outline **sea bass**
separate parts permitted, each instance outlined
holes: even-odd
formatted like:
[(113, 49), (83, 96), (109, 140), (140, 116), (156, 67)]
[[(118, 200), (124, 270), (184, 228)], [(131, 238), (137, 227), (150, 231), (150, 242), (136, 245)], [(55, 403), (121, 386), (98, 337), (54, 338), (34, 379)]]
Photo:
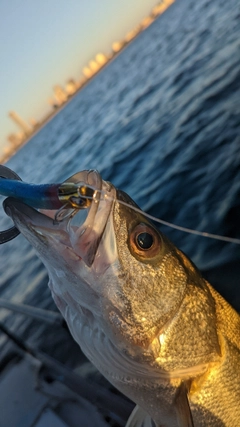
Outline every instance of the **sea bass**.
[(137, 206), (128, 195), (108, 182), (103, 181), (96, 171), (85, 171), (77, 174), (77, 181), (96, 189), (87, 210), (72, 209), (58, 213), (45, 211), (40, 212), (13, 198), (6, 199), (4, 203), (5, 211), (13, 220), (16, 226), (35, 248), (48, 271), (50, 288), (55, 302), (65, 319), (73, 336), (85, 354), (109, 381), (137, 404), (127, 424), (128, 427), (152, 426), (163, 427), (240, 427), (240, 317), (234, 310), (204, 279), (194, 264), (161, 233), (153, 225), (142, 212), (133, 209)]

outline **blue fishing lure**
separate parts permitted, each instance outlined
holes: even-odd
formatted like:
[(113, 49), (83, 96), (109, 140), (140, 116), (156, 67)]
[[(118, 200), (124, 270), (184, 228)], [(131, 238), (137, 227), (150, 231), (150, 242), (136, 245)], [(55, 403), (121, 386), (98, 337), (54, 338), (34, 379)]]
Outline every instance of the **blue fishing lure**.
[[(64, 183), (52, 184), (42, 184), (40, 185), (24, 183), (17, 174), (10, 169), (0, 164), (0, 194), (7, 197), (13, 197), (30, 206), (37, 209), (43, 209), (58, 210), (68, 206), (68, 207), (76, 209), (83, 209), (89, 206), (89, 199), (95, 190), (86, 186), (84, 182), (79, 183), (72, 181), (65, 181)], [(4, 243), (16, 237), (19, 233), (18, 229), (14, 226), (7, 230), (0, 231), (0, 244)]]

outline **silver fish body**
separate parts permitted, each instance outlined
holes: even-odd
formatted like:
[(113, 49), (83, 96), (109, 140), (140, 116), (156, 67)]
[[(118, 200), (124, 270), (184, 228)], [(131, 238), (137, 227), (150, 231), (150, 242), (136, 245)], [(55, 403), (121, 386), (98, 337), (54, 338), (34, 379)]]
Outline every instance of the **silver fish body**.
[[(160, 427), (239, 427), (240, 420), (240, 317), (233, 309), (203, 278), (193, 263), (148, 221), (144, 214), (133, 210), (134, 203), (128, 196), (104, 181), (99, 184), (105, 196), (93, 201), (85, 220), (78, 224), (77, 214), (57, 224), (49, 217), (11, 198), (5, 201), (5, 209), (19, 229), (34, 247), (48, 270), (50, 287), (55, 302), (65, 319), (74, 338), (79, 344), (86, 355), (108, 380), (135, 402), (137, 406), (128, 423), (128, 427), (151, 426), (151, 419)], [(84, 179), (100, 182), (93, 172), (85, 173)]]

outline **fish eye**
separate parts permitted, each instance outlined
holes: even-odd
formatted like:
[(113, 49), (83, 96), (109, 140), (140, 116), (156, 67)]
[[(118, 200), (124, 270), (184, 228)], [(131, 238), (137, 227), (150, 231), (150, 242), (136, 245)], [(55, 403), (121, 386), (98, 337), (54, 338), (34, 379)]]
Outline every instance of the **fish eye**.
[(145, 232), (140, 232), (136, 237), (136, 243), (139, 248), (139, 249), (146, 250), (150, 249), (152, 247), (154, 240), (152, 234)]
[(132, 230), (129, 236), (129, 243), (130, 249), (134, 256), (138, 256), (142, 259), (149, 259), (154, 257), (158, 253), (161, 248), (161, 240), (159, 235), (155, 229), (148, 225), (144, 223), (140, 223)]

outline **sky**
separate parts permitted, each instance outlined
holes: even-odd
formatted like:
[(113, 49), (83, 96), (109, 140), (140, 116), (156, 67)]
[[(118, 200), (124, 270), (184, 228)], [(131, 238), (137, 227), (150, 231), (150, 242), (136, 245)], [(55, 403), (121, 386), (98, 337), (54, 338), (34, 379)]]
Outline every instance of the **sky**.
[(39, 119), (45, 115), (50, 108), (47, 103), (49, 98), (53, 97), (52, 87), (56, 84), (64, 85), (69, 78), (80, 79), (83, 67), (100, 52), (109, 54), (113, 42), (120, 40), (146, 16), (159, 1), (155, 0), (40, 0), (0, 0), (0, 154), (7, 143), (7, 135), (12, 132), (17, 132), (18, 128), (7, 115), (9, 111), (14, 110), (26, 121), (32, 118)]

